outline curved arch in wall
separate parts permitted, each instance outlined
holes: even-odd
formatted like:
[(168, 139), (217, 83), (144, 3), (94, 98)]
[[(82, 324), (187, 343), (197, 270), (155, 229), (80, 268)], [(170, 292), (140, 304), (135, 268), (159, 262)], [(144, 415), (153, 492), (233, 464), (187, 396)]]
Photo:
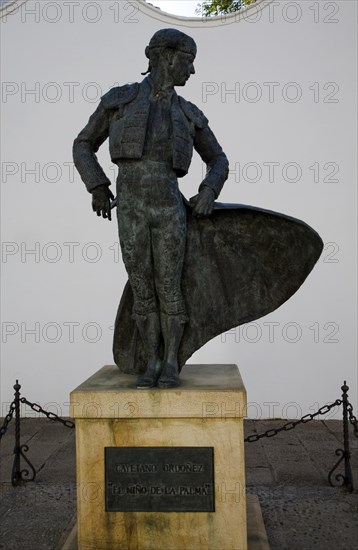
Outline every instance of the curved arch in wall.
[[(151, 18), (168, 24), (172, 24), (194, 28), (203, 27), (208, 28), (238, 23), (244, 20), (251, 22), (257, 21), (260, 16), (259, 13), (275, 0), (258, 0), (253, 4), (235, 13), (218, 16), (214, 16), (206, 18), (180, 16), (168, 13), (149, 4), (144, 0), (128, 0), (127, 5), (131, 6)], [(29, 0), (3, 0), (3, 3), (0, 3), (0, 19), (17, 12), (20, 7)]]
[(220, 16), (214, 16), (206, 18), (179, 16), (165, 12), (149, 4), (144, 0), (135, 0), (128, 2), (144, 14), (151, 18), (169, 24), (173, 24), (193, 28), (210, 28), (225, 25), (229, 25), (238, 23), (244, 20), (250, 20), (254, 23), (260, 17), (259, 13), (275, 0), (259, 0), (244, 9), (232, 14), (227, 14)]

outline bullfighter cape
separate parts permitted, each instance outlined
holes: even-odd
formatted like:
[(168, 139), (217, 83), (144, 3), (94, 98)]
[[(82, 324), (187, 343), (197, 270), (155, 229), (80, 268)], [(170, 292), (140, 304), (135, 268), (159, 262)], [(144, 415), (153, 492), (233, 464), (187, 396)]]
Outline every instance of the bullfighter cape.
[[(276, 309), (293, 295), (302, 284), (316, 263), (323, 249), (323, 243), (320, 237), (310, 226), (299, 220), (282, 214), (245, 205), (215, 203), (214, 211), (210, 217), (198, 219), (192, 215), (190, 207), (187, 203), (187, 237), (182, 279), (182, 288), (190, 321), (186, 324), (178, 355), (181, 368), (193, 353), (211, 339), (228, 330), (261, 317)], [(136, 374), (146, 371), (146, 354), (135, 322), (132, 317), (133, 295), (129, 282), (126, 283), (119, 306), (115, 323), (113, 347), (114, 361), (122, 372)]]

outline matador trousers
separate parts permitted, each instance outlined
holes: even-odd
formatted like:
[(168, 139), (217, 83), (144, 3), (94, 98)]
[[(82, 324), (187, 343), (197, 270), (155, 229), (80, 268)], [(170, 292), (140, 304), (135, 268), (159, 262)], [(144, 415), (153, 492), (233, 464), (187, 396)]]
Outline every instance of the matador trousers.
[(142, 159), (118, 161), (117, 196), (118, 200), (117, 211), (119, 237), (122, 255), (134, 296), (134, 306), (133, 313), (135, 318), (146, 316), (152, 312), (159, 312), (169, 315), (180, 316), (182, 323), (187, 321), (186, 308), (181, 289), (181, 278), (184, 258), (186, 238), (186, 218), (185, 207), (179, 190), (176, 176), (169, 163), (152, 161)]

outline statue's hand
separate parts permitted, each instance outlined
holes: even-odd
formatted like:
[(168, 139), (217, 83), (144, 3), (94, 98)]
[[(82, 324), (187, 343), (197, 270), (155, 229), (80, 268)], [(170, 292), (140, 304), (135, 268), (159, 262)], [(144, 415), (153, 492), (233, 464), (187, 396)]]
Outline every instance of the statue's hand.
[(97, 213), (97, 217), (102, 215), (103, 218), (108, 218), (108, 220), (111, 220), (111, 215), (110, 200), (115, 198), (110, 190), (107, 185), (103, 184), (93, 189), (92, 194), (92, 207), (93, 211)]
[(193, 208), (193, 215), (197, 217), (202, 217), (211, 215), (213, 208), (215, 200), (215, 194), (213, 190), (206, 186), (203, 186), (199, 193), (195, 196), (190, 199), (190, 204)]

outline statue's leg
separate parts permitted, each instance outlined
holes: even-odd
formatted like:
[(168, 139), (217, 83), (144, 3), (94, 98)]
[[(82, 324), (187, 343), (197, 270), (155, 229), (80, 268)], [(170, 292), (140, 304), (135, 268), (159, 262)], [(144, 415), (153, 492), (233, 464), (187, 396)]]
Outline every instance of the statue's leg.
[(184, 332), (185, 320), (179, 315), (167, 315), (164, 313), (161, 314), (161, 324), (164, 341), (165, 349), (163, 363), (163, 369), (158, 382), (158, 387), (163, 388), (172, 388), (180, 386), (178, 358), (178, 352), (181, 340)]
[(145, 214), (138, 203), (138, 201), (133, 204), (133, 195), (129, 190), (125, 193), (122, 186), (117, 210), (119, 235), (123, 259), (132, 289), (134, 300), (133, 314), (147, 355), (147, 365), (146, 372), (138, 378), (137, 388), (146, 388), (155, 386), (160, 375), (162, 363), (159, 353), (161, 338), (161, 331), (156, 293), (154, 282), (150, 232)]
[(155, 274), (155, 283), (160, 305), (161, 317), (161, 326), (164, 343), (163, 369), (157, 385), (162, 388), (169, 388), (179, 386), (179, 375), (178, 352), (187, 318), (186, 308), (181, 289), (181, 277), (184, 258), (186, 237), (186, 226), (185, 209), (178, 191), (178, 198), (172, 208), (166, 207), (161, 213), (161, 220), (152, 230), (152, 240)]
[(161, 338), (161, 327), (158, 312), (152, 312), (145, 315), (136, 315), (136, 323), (145, 348), (148, 355), (148, 361), (145, 373), (138, 378), (137, 383), (137, 388), (139, 389), (152, 387), (156, 386), (158, 380), (162, 370), (162, 362), (159, 355), (160, 342)]

